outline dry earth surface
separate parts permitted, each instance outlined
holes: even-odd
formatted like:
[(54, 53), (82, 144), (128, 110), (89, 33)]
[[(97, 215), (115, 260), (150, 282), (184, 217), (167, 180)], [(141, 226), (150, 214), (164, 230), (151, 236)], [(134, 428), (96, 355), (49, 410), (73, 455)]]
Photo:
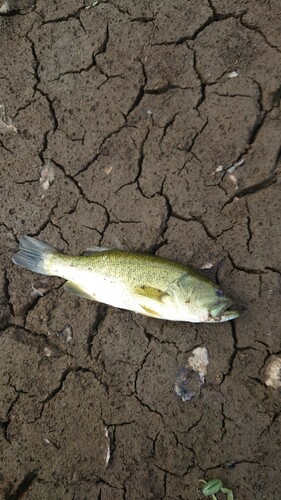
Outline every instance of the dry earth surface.
[[(0, 112), (1, 185), (0, 380), (0, 498), (6, 500), (170, 499), (201, 500), (198, 479), (220, 477), (235, 494), (235, 499), (279, 500), (281, 487), (280, 391), (265, 385), (265, 367), (272, 355), (281, 354), (280, 320), (281, 278), (281, 190), (280, 178), (281, 97), (281, 8), (279, 0), (119, 0), (95, 2), (89, 6), (87, 0), (13, 0), (0, 2)], [(63, 281), (57, 278), (43, 278), (12, 265), (11, 259), (23, 234), (35, 235), (66, 252), (80, 254), (86, 247), (97, 245), (153, 252), (204, 269), (247, 308), (239, 320), (221, 324), (189, 324), (162, 322), (73, 297), (62, 289)], [(175, 393), (175, 383), (193, 348), (206, 346), (210, 360), (206, 381), (192, 400), (184, 401)]]

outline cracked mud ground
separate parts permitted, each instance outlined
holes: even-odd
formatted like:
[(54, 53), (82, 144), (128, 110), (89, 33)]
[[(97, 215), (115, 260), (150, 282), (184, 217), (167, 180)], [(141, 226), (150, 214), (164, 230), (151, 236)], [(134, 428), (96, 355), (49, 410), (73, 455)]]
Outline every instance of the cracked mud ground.
[[(0, 394), (0, 497), (6, 500), (157, 499), (200, 499), (198, 479), (220, 477), (239, 499), (280, 499), (280, 466), (280, 391), (265, 386), (262, 372), (269, 357), (281, 353), (280, 319), (281, 279), (281, 190), (280, 186), (281, 84), (281, 8), (278, 0), (267, 1), (217, 0), (100, 1), (90, 8), (82, 0), (54, 1), (10, 1), (10, 10), (1, 16), (0, 101), (15, 128), (0, 134), (1, 164), (1, 183)], [(11, 259), (23, 234), (35, 235), (62, 250), (78, 254), (90, 246), (97, 245), (147, 251), (204, 269), (247, 308), (238, 321), (215, 325), (171, 323), (150, 319), (67, 295), (59, 278), (44, 278), (12, 266)], [(184, 403), (173, 390), (177, 374), (186, 364), (191, 351), (198, 346), (206, 346), (210, 360), (207, 377), (198, 397)], [(43, 165), (51, 166), (55, 179), (46, 191), (40, 181)]]

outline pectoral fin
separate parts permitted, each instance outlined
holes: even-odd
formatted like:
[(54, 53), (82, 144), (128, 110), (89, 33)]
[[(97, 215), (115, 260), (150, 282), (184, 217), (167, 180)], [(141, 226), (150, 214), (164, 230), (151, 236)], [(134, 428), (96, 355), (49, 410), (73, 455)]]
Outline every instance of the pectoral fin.
[(84, 291), (80, 286), (73, 282), (69, 281), (67, 281), (64, 285), (65, 290), (66, 290), (74, 295), (91, 300), (95, 300), (95, 299), (94, 295), (91, 295)]
[(168, 293), (153, 287), (148, 286), (144, 285), (142, 285), (134, 288), (134, 292), (138, 295), (143, 296), (149, 299), (159, 301), (157, 302), (162, 302), (164, 297), (166, 297), (170, 295)]

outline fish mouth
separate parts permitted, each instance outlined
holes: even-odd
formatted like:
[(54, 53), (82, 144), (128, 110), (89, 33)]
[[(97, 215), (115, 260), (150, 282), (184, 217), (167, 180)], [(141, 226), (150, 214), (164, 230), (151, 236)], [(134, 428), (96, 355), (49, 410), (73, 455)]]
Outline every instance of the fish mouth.
[(239, 317), (240, 315), (240, 311), (236, 309), (231, 308), (235, 306), (234, 305), (231, 301), (227, 300), (226, 300), (219, 303), (216, 303), (209, 307), (209, 317), (208, 322), (223, 322), (235, 319)]

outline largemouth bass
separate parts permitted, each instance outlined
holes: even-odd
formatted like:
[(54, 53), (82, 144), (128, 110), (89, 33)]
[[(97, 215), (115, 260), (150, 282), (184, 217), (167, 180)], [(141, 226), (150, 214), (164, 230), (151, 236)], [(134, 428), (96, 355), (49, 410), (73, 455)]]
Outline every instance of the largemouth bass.
[(69, 256), (61, 253), (49, 245), (32, 237), (25, 236), (20, 239), (19, 251), (12, 259), (15, 264), (40, 274), (58, 276), (68, 280), (63, 287), (68, 291), (78, 296), (156, 318), (177, 321), (202, 322), (220, 322), (234, 319), (240, 315), (239, 311), (230, 309), (232, 302), (218, 285), (196, 271), (186, 266), (154, 255), (140, 254), (117, 250), (110, 250), (99, 247), (94, 247), (81, 256)]

